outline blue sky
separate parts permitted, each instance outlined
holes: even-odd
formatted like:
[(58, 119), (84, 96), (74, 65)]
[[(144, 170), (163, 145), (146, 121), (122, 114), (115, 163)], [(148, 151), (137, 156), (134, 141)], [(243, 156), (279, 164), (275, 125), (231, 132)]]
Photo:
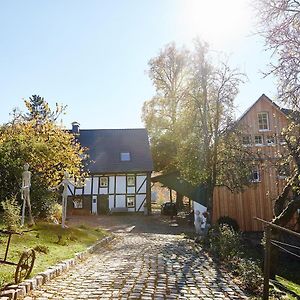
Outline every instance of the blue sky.
[(276, 91), (272, 78), (263, 79), (260, 70), (265, 70), (271, 54), (264, 51), (262, 41), (259, 37), (252, 34), (254, 28), (253, 17), (245, 0), (217, 0), (213, 1), (195, 0), (79, 0), (38, 0), (0, 1), (0, 120), (2, 124), (9, 120), (9, 114), (15, 106), (24, 109), (23, 99), (35, 94), (41, 95), (53, 106), (57, 102), (68, 106), (67, 113), (63, 118), (63, 123), (69, 128), (72, 121), (78, 121), (82, 128), (127, 128), (142, 127), (141, 110), (143, 102), (154, 95), (152, 84), (146, 73), (148, 61), (153, 57), (168, 43), (174, 41), (179, 45), (191, 46), (193, 39), (198, 35), (206, 38), (211, 44), (212, 50), (225, 51), (230, 55), (230, 64), (247, 73), (249, 80), (242, 88), (236, 102), (238, 115), (248, 107), (263, 93), (275, 99)]

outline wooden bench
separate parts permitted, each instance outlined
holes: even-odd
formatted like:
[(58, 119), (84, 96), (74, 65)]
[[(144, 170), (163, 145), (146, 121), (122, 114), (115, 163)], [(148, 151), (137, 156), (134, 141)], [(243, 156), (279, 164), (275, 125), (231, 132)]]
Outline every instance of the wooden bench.
[(111, 215), (113, 213), (124, 213), (128, 212), (128, 208), (126, 207), (113, 207), (115, 208), (111, 208), (110, 211)]

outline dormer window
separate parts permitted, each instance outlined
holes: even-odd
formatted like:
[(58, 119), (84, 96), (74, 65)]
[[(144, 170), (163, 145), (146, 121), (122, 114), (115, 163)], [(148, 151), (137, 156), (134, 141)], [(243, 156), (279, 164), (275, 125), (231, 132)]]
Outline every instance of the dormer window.
[(131, 157), (130, 152), (121, 152), (120, 155), (120, 160), (123, 161), (130, 161), (131, 159)]
[(266, 112), (261, 112), (259, 113), (258, 114), (258, 127), (259, 131), (265, 131), (269, 130), (269, 124), (268, 113)]

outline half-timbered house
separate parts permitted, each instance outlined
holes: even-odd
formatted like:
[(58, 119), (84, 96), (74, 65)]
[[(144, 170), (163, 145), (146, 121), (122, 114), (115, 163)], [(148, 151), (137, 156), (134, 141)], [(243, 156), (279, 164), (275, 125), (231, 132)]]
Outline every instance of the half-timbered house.
[(69, 191), (68, 212), (71, 214), (97, 214), (113, 212), (145, 212), (149, 213), (151, 209), (151, 184), (150, 179), (153, 168), (153, 164), (149, 144), (148, 135), (146, 129), (80, 129), (78, 122), (72, 122), (72, 131), (82, 146), (88, 148), (89, 158), (90, 162), (87, 167), (89, 172), (88, 178), (86, 178), (84, 187), (80, 188), (69, 186)]

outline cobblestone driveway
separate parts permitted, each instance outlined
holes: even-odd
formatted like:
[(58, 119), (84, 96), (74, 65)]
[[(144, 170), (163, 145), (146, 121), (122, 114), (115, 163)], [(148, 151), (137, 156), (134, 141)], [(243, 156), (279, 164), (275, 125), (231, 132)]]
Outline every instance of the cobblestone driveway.
[(76, 266), (70, 271), (45, 285), (25, 299), (35, 299), (154, 299), (247, 299), (236, 285), (232, 283), (229, 277), (218, 270), (210, 258), (199, 250), (195, 249), (194, 243), (185, 239), (181, 235), (167, 234), (143, 233), (131, 231), (133, 233), (119, 233), (114, 241), (104, 249), (99, 250), (81, 264)]

